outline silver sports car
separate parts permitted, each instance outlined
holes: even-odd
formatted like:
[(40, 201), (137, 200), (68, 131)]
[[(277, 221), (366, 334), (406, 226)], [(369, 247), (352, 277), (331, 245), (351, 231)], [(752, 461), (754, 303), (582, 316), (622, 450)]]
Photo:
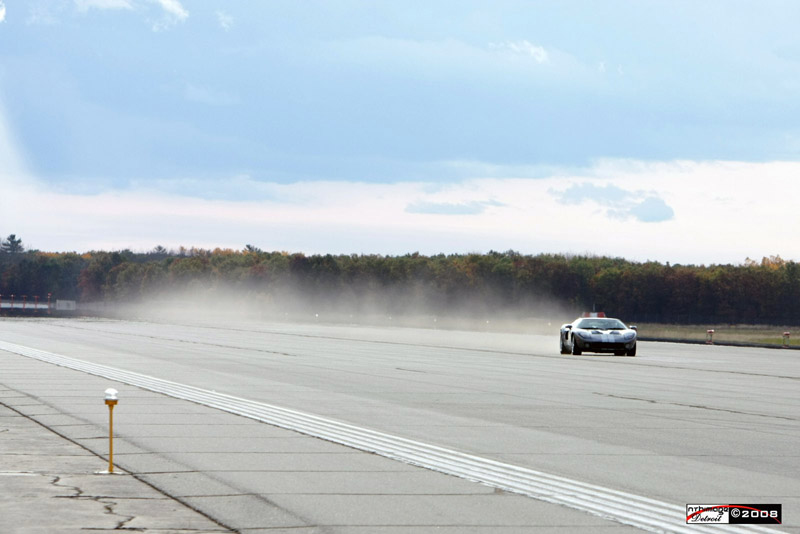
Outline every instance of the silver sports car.
[(562, 354), (570, 354), (579, 355), (583, 352), (612, 352), (616, 355), (636, 356), (637, 326), (628, 327), (618, 319), (602, 317), (582, 317), (569, 324), (562, 325), (560, 331), (560, 350)]

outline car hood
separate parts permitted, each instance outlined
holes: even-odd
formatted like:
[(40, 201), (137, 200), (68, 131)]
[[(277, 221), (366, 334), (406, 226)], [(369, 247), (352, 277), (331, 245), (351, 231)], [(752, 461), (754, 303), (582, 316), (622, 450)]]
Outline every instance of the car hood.
[(594, 337), (595, 336), (617, 336), (621, 337), (626, 336), (630, 337), (630, 334), (636, 334), (635, 330), (610, 330), (588, 329), (584, 329), (576, 328), (575, 332), (581, 335), (585, 336), (589, 335)]

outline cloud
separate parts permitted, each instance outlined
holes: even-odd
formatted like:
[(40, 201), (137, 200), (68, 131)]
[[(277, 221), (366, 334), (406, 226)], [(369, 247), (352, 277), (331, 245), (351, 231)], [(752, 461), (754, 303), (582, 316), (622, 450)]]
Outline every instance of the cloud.
[(408, 205), (404, 211), (408, 213), (425, 214), (450, 215), (477, 215), (483, 213), (488, 207), (497, 206), (505, 206), (502, 203), (492, 200), (490, 201), (477, 201), (457, 203), (416, 202)]
[(75, 5), (79, 11), (85, 12), (91, 9), (109, 10), (110, 9), (125, 9), (130, 10), (134, 8), (129, 0), (74, 0)]
[(220, 27), (227, 32), (234, 26), (234, 21), (233, 17), (225, 12), (220, 10), (216, 12), (216, 14)]
[(605, 213), (612, 218), (623, 219), (634, 218), (641, 222), (664, 222), (674, 218), (674, 210), (662, 199), (656, 195), (639, 191), (629, 191), (611, 184), (600, 186), (590, 183), (574, 184), (564, 191), (550, 191), (562, 204), (574, 205), (592, 202), (608, 208)]
[(27, 171), (24, 156), (18, 145), (17, 141), (14, 136), (5, 112), (2, 102), (0, 102), (0, 190), (8, 194), (8, 188), (19, 181), (24, 180), (27, 175)]
[(179, 0), (155, 0), (167, 13), (177, 18), (182, 20), (188, 17), (189, 15), (188, 11), (182, 6)]
[(153, 31), (162, 31), (167, 30), (179, 23), (184, 21), (188, 18), (189, 13), (182, 5), (179, 0), (150, 0), (160, 5), (164, 12), (164, 15), (157, 21), (153, 25)]
[(4, 22), (5, 21), (6, 13), (6, 8), (2, 0), (0, 0), (0, 22)]
[(497, 51), (533, 58), (538, 64), (546, 63), (550, 60), (550, 56), (545, 48), (533, 44), (526, 40), (518, 41), (507, 41), (499, 43), (490, 43), (490, 48)]

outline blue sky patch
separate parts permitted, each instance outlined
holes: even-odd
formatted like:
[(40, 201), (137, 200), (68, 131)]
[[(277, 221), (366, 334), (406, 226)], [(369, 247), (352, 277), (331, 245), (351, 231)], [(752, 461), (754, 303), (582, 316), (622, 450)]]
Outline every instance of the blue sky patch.
[(628, 191), (612, 184), (600, 185), (585, 182), (579, 184), (575, 184), (563, 191), (549, 191), (560, 203), (568, 205), (577, 205), (592, 202), (604, 207), (607, 215), (613, 218), (622, 219), (634, 218), (641, 222), (664, 222), (674, 218), (674, 210), (661, 198), (654, 194), (641, 191)]
[(408, 213), (446, 215), (477, 215), (483, 213), (488, 207), (497, 206), (503, 206), (503, 204), (495, 201), (471, 201), (473, 202), (455, 203), (417, 202), (407, 206), (405, 211)]

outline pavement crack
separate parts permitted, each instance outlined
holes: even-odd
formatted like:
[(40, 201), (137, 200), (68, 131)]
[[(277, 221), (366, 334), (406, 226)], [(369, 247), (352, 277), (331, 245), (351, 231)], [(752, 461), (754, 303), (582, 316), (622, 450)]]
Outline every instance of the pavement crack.
[(702, 405), (662, 401), (651, 399), (594, 392), (595, 395), (603, 396), (616, 399), (631, 400), (656, 404), (684, 407), (736, 414), (785, 420), (795, 421), (799, 419), (790, 417), (774, 415), (770, 415), (753, 412), (748, 412), (722, 408), (718, 408)]
[(52, 479), (50, 483), (52, 485), (59, 488), (63, 488), (74, 492), (74, 495), (69, 495), (57, 496), (63, 498), (81, 498), (83, 495), (83, 490), (76, 486), (61, 484), (61, 477), (56, 475), (52, 475)]
[(89, 497), (84, 495), (84, 491), (80, 487), (61, 483), (62, 478), (56, 475), (52, 475), (50, 484), (56, 487), (72, 491), (73, 495), (63, 495), (55, 496), (55, 498), (73, 499), (87, 501), (93, 501), (102, 505), (105, 511), (104, 513), (119, 518), (114, 530), (142, 530), (140, 529), (130, 529), (125, 526), (130, 522), (137, 516), (124, 515), (117, 513), (116, 508), (119, 503), (115, 500), (110, 500), (108, 497), (100, 496)]
[(408, 372), (419, 373), (425, 374), (429, 374), (428, 372), (421, 370), (405, 368), (399, 367), (394, 368), (397, 370)]
[[(114, 528), (114, 530), (120, 530), (124, 529), (128, 530), (125, 526), (137, 516), (132, 515), (124, 515), (117, 513), (116, 508), (119, 502), (107, 500), (105, 501), (98, 497), (96, 501), (103, 504), (107, 514), (120, 518), (117, 524)], [(134, 530), (142, 530), (140, 529), (131, 529)]]

